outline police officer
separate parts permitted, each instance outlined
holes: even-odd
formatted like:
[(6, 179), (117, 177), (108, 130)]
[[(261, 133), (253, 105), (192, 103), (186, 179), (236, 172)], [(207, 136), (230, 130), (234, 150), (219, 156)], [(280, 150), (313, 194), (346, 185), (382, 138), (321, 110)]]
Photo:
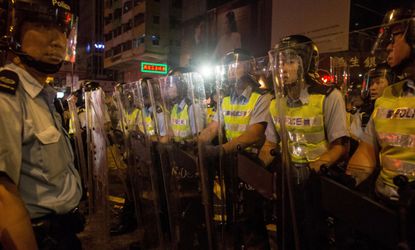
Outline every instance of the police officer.
[[(232, 153), (245, 149), (255, 144), (259, 144), (264, 138), (264, 133), (270, 118), (267, 111), (272, 96), (259, 89), (259, 84), (253, 76), (255, 59), (246, 51), (242, 49), (236, 49), (228, 53), (223, 60), (223, 64), (229, 66), (227, 79), (230, 89), (229, 93), (225, 90), (224, 94), (228, 94), (222, 100), (222, 114), (216, 114), (212, 121), (200, 135), (199, 140), (206, 142), (210, 142), (217, 136), (221, 125), (225, 127), (227, 142), (222, 145), (225, 154)], [(220, 147), (209, 149), (209, 154), (218, 155)], [(258, 146), (250, 149), (251, 152), (258, 154)], [(224, 122), (220, 125), (219, 120)]]
[(374, 111), (368, 123), (362, 140), (357, 150), (349, 162), (347, 171), (354, 177), (359, 184), (370, 176), (375, 169), (379, 158), (381, 169), (375, 185), (375, 191), (381, 197), (389, 201), (399, 200), (398, 188), (393, 182), (393, 178), (398, 175), (402, 175), (410, 181), (414, 181), (415, 153), (415, 112), (415, 99), (414, 94), (415, 86), (414, 82), (415, 78), (415, 11), (413, 7), (390, 10), (385, 16), (381, 31), (375, 44), (373, 51), (387, 51), (387, 63), (401, 80), (385, 88), (381, 97), (376, 100)]
[[(330, 165), (342, 160), (347, 154), (348, 144), (348, 130), (346, 122), (346, 111), (343, 99), (339, 90), (323, 85), (319, 80), (320, 78), (317, 73), (318, 57), (318, 49), (312, 40), (302, 35), (292, 35), (282, 38), (270, 54), (274, 78), (278, 78), (278, 83), (286, 98), (278, 110), (276, 98), (271, 102), (270, 111), (272, 118), (273, 126), (268, 126), (266, 132), (266, 141), (260, 155), (265, 164), (269, 164), (273, 159), (270, 149), (275, 149), (280, 141), (281, 131), (280, 119), (285, 121), (288, 149), (288, 153), (291, 159), (289, 176), (292, 180), (293, 199), (295, 206), (291, 208), (297, 219), (296, 225), (298, 229), (301, 249), (324, 249), (322, 230), (323, 226), (319, 209), (314, 206), (312, 187), (310, 181), (310, 169), (318, 171), (323, 164)], [(285, 113), (284, 117), (280, 117), (280, 111)]]
[(172, 139), (176, 142), (181, 142), (183, 143), (189, 140), (195, 135), (199, 133), (205, 126), (206, 122), (206, 116), (201, 106), (197, 103), (193, 103), (191, 96), (190, 98), (188, 88), (190, 83), (186, 81), (184, 74), (190, 72), (190, 70), (186, 68), (177, 68), (170, 71), (167, 78), (167, 84), (168, 106), (170, 106), (170, 122), (172, 133)]
[[(224, 57), (222, 62), (226, 68), (225, 72), (230, 93), (222, 87), (220, 88), (223, 93), (227, 93), (223, 99), (218, 98), (218, 105), (221, 105), (220, 112), (217, 112), (212, 121), (200, 135), (199, 140), (204, 143), (210, 143), (219, 133), (223, 126), (225, 130), (226, 139), (226, 143), (215, 145), (207, 145), (205, 148), (205, 157), (210, 158), (219, 156), (221, 150), (226, 155), (230, 155), (239, 152), (250, 155), (252, 158), (256, 158), (260, 146), (264, 139), (264, 133), (270, 119), (268, 111), (271, 95), (259, 89), (259, 84), (254, 77), (255, 67), (255, 60), (248, 52), (242, 49), (235, 49)], [(227, 222), (232, 220), (237, 224), (231, 225), (234, 227), (235, 237), (234, 247), (239, 248), (244, 247), (258, 249), (269, 249), (267, 233), (263, 218), (263, 199), (252, 187), (239, 180), (237, 176), (232, 175), (233, 170), (226, 164), (224, 171), (225, 173), (225, 189), (227, 200), (231, 200), (231, 189), (234, 196), (238, 196), (238, 204), (227, 204), (227, 212), (226, 210)], [(230, 208), (234, 206), (238, 208), (236, 214), (232, 213)], [(217, 180), (215, 186), (216, 187), (221, 180)], [(238, 218), (230, 218), (235, 215)]]
[(119, 121), (118, 127), (121, 131), (125, 131), (128, 134), (129, 131), (133, 131), (138, 129), (137, 125), (138, 125), (139, 112), (139, 108), (134, 105), (134, 97), (132, 91), (128, 89), (124, 89), (125, 85), (122, 85), (118, 87), (122, 90), (123, 94), (122, 92), (121, 102), (124, 110)]
[(142, 100), (142, 106), (139, 113), (138, 120), (138, 127), (141, 132), (147, 134), (145, 135), (152, 137), (155, 141), (154, 135), (162, 136), (166, 136), (166, 132), (164, 118), (164, 114), (162, 106), (159, 100), (154, 100), (154, 103), (151, 102), (151, 99), (149, 89), (153, 87), (152, 78), (143, 78), (140, 85)]
[[(83, 97), (83, 88), (81, 88), (72, 93), (72, 98), (75, 98), (76, 111), (77, 117), (78, 115), (79, 128), (83, 131), (85, 130), (86, 126), (86, 120), (85, 103)], [(69, 121), (69, 128), (68, 132), (72, 137), (75, 132), (76, 128), (75, 121), (76, 121), (75, 117), (71, 117)], [(75, 111), (74, 114), (72, 115), (75, 115)]]
[(7, 249), (77, 249), (81, 249), (81, 244), (76, 235), (83, 226), (76, 210), (81, 197), (81, 183), (79, 175), (74, 167), (72, 150), (66, 133), (53, 106), (53, 100), (56, 94), (53, 88), (45, 83), (47, 76), (59, 71), (65, 57), (67, 40), (74, 23), (73, 7), (68, 1), (43, 1), (39, 0), (25, 1), (3, 1), (1, 7), (1, 23), (6, 25), (1, 27), (1, 46), (8, 49), (8, 62), (0, 72), (0, 108), (2, 116), (0, 118), (0, 150), (2, 154), (0, 162), (0, 243)]
[(393, 82), (394, 75), (392, 74), (391, 69), (387, 64), (378, 64), (374, 69), (370, 69), (366, 77), (365, 77), (361, 92), (362, 93), (358, 96), (362, 103), (354, 103), (352, 111), (350, 130), (351, 128), (351, 135), (354, 139), (359, 140), (363, 135), (363, 131), (366, 126), (373, 111), (375, 101), (382, 95), (383, 91), (389, 84)]
[[(320, 81), (317, 73), (318, 57), (318, 49), (312, 40), (302, 35), (293, 35), (282, 38), (276, 47), (275, 52), (272, 59), (276, 65), (275, 69), (280, 71), (279, 78), (282, 83), (287, 99), (285, 106), (287, 119), (286, 124), (290, 140), (290, 155), (294, 163), (306, 163), (317, 172), (322, 164), (330, 165), (342, 159), (347, 154), (348, 134), (346, 119), (345, 105), (341, 93), (337, 89), (325, 86)], [(275, 98), (270, 105), (271, 116), (274, 126), (267, 126), (265, 148), (276, 148), (279, 138), (277, 133), (279, 126), (277, 122), (278, 112)], [(261, 150), (261, 158), (266, 165), (270, 163), (273, 157), (269, 154), (270, 150)]]

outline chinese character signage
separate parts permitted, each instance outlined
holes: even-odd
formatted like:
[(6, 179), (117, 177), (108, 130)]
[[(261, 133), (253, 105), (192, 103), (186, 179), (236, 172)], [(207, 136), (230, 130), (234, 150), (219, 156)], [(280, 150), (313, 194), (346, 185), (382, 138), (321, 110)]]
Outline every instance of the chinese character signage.
[(162, 64), (146, 62), (141, 62), (141, 72), (146, 73), (163, 74), (167, 74), (168, 70), (168, 68), (167, 64)]

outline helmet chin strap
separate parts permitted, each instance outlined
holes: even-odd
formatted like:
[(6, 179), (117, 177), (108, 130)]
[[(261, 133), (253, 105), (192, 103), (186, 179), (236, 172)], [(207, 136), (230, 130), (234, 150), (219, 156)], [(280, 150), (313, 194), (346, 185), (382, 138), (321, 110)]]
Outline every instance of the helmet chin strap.
[(63, 61), (57, 64), (52, 64), (43, 62), (36, 60), (32, 57), (24, 53), (18, 53), (19, 58), (21, 59), (23, 63), (32, 68), (33, 68), (39, 72), (47, 74), (53, 74), (57, 73), (60, 69), (63, 63)]

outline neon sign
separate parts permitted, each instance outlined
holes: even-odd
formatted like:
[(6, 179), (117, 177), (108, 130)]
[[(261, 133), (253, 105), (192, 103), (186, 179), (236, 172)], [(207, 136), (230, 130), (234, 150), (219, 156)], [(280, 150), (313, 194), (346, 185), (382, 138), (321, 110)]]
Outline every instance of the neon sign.
[(141, 72), (147, 73), (162, 74), (167, 74), (168, 70), (168, 66), (167, 64), (163, 64), (146, 62), (141, 62)]

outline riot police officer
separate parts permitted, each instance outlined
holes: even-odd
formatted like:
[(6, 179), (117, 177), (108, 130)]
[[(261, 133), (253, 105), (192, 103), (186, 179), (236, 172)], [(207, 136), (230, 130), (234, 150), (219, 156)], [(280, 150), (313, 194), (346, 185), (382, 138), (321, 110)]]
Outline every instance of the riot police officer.
[[(80, 129), (85, 130), (86, 126), (86, 119), (85, 114), (86, 116), (85, 109), (85, 103), (83, 97), (83, 88), (81, 88), (72, 93), (71, 99), (72, 98), (74, 98), (74, 102), (76, 106), (76, 110), (74, 110), (69, 121), (69, 127), (68, 134), (72, 136), (75, 132), (77, 125), (75, 124), (77, 120), (78, 121)], [(77, 115), (78, 120), (73, 116)]]
[[(274, 78), (277, 82), (277, 92), (281, 91), (286, 99), (275, 99), (271, 102), (270, 109), (273, 125), (267, 127), (266, 136), (267, 140), (261, 152), (260, 158), (267, 164), (272, 161), (273, 157), (270, 153), (270, 149), (275, 149), (280, 142), (280, 138), (286, 138), (288, 155), (290, 159), (288, 167), (290, 182), (294, 184), (288, 187), (293, 190), (293, 200), (295, 206), (290, 208), (297, 218), (295, 225), (298, 229), (301, 249), (320, 249), (324, 248), (322, 243), (321, 224), (318, 208), (314, 207), (313, 195), (310, 182), (310, 170), (318, 171), (323, 164), (330, 165), (342, 160), (347, 155), (348, 143), (348, 132), (346, 122), (345, 104), (339, 90), (323, 85), (317, 73), (318, 57), (318, 48), (311, 39), (302, 35), (293, 35), (282, 38), (270, 54)], [(286, 124), (280, 124), (281, 119)], [(281, 130), (286, 127), (286, 131)]]
[(389, 84), (393, 82), (394, 75), (392, 73), (390, 67), (386, 64), (379, 64), (374, 68), (369, 70), (369, 71), (365, 77), (360, 95), (358, 97), (362, 102), (358, 104), (354, 103), (352, 111), (350, 130), (351, 128), (351, 136), (357, 140), (359, 140), (363, 135), (363, 131), (365, 128), (373, 111), (375, 101), (382, 95), (383, 91)]
[[(247, 155), (252, 159), (256, 159), (260, 146), (264, 139), (264, 132), (270, 118), (267, 109), (272, 98), (270, 94), (259, 89), (259, 84), (254, 77), (255, 69), (255, 60), (248, 52), (242, 49), (235, 49), (223, 58), (224, 75), (223, 84), (217, 87), (220, 95), (225, 95), (218, 98), (218, 108), (212, 122), (201, 133), (199, 140), (207, 144), (205, 148), (205, 157), (213, 159), (221, 154), (228, 155), (227, 160), (232, 160), (236, 153)], [(235, 176), (239, 165), (244, 163), (238, 161), (232, 166), (228, 164), (217, 164), (216, 175), (220, 175), (223, 168), (224, 176), (224, 187), (221, 179), (216, 179), (215, 186), (221, 185), (226, 198), (226, 212), (219, 213), (215, 211), (215, 216), (224, 215), (219, 217), (232, 224), (233, 229), (234, 247), (238, 248), (243, 247), (259, 249), (269, 249), (268, 239), (263, 217), (263, 198), (252, 186), (241, 180), (239, 175)], [(219, 145), (209, 145), (212, 140), (220, 134), (224, 127), (226, 141), (219, 138)], [(216, 191), (216, 196), (221, 197)]]
[(415, 131), (414, 122), (415, 98), (414, 100), (415, 60), (414, 48), (415, 44), (415, 11), (413, 7), (390, 10), (385, 16), (378, 38), (373, 48), (374, 52), (386, 52), (387, 57), (383, 58), (401, 80), (385, 88), (381, 97), (376, 100), (374, 111), (368, 123), (362, 140), (357, 150), (349, 162), (347, 171), (354, 177), (359, 184), (370, 176), (376, 168), (379, 159), (381, 169), (375, 185), (375, 191), (381, 197), (389, 201), (395, 201), (399, 199), (398, 189), (392, 180), (395, 176), (402, 175), (409, 181), (413, 181), (415, 161), (414, 140)]
[(55, 91), (45, 83), (47, 76), (59, 71), (65, 57), (67, 41), (72, 30), (76, 27), (72, 4), (66, 0), (58, 1), (30, 0), (32, 1), (1, 1), (1, 49), (8, 49), (8, 62), (0, 72), (0, 107), (2, 115), (0, 121), (1, 151), (3, 155), (0, 165), (0, 218), (1, 244), (7, 249), (46, 249), (81, 249), (81, 244), (76, 235), (81, 229), (83, 225), (76, 208), (82, 195), (80, 177), (74, 166), (71, 146), (53, 105), (53, 100), (56, 95)]
[[(217, 114), (205, 130), (203, 130), (199, 138), (201, 141), (210, 142), (217, 136), (221, 125), (226, 126), (225, 129), (227, 142), (222, 145), (224, 153), (232, 153), (249, 147), (260, 142), (263, 137), (269, 119), (269, 115), (266, 111), (272, 96), (259, 89), (259, 84), (256, 80), (253, 74), (255, 61), (251, 55), (246, 51), (242, 49), (237, 49), (228, 53), (224, 58), (222, 63), (227, 67), (227, 82), (228, 86), (221, 87), (231, 91), (224, 91), (225, 96), (222, 102), (222, 110), (225, 115)], [(258, 147), (251, 147), (250, 151), (258, 154)], [(218, 155), (220, 150), (217, 146), (212, 153)], [(224, 122), (219, 124), (219, 119)]]
[(184, 68), (177, 68), (170, 71), (166, 80), (167, 108), (170, 112), (171, 137), (174, 141), (184, 143), (200, 132), (204, 127), (206, 123), (206, 117), (203, 109), (198, 103), (194, 103), (192, 99), (193, 97), (189, 95), (189, 87), (191, 84), (184, 78), (192, 76), (184, 74), (191, 72), (190, 69)]
[(201, 75), (186, 68), (172, 69), (167, 77), (159, 79), (161, 94), (161, 100), (165, 116), (166, 136), (162, 136), (158, 146), (163, 178), (170, 237), (169, 242), (172, 248), (184, 249), (203, 248), (212, 247), (210, 230), (207, 230), (205, 214), (202, 199), (206, 201), (206, 188), (204, 184), (204, 174), (199, 166), (197, 140), (198, 133), (204, 128), (206, 117), (205, 105), (206, 95), (204, 89), (205, 84)]
[[(308, 163), (312, 169), (318, 171), (322, 164), (332, 164), (342, 159), (347, 153), (348, 135), (346, 122), (345, 105), (341, 93), (336, 89), (325, 86), (319, 82), (319, 78), (317, 73), (318, 57), (318, 49), (312, 40), (302, 35), (292, 35), (281, 39), (272, 55), (275, 66), (273, 68), (276, 74), (283, 86), (283, 90), (287, 97), (286, 110), (293, 113), (287, 113), (287, 126), (292, 126), (294, 131), (296, 126), (300, 131), (290, 132), (291, 127), (287, 127), (293, 148), (289, 151), (293, 162)], [(267, 141), (265, 147), (269, 147), (270, 143), (276, 145), (278, 138), (277, 130), (272, 126), (268, 126), (266, 133)], [(293, 149), (299, 144), (304, 148), (305, 142), (301, 142), (302, 138), (307, 141), (307, 134), (313, 134), (310, 139), (314, 145), (311, 148), (300, 150)], [(274, 124), (279, 127), (277, 122), (278, 112), (275, 100), (270, 107), (271, 116)], [(269, 155), (261, 154), (262, 158), (267, 165), (270, 161)], [(304, 135), (300, 138), (294, 134), (299, 133)], [(316, 110), (310, 110), (312, 105), (318, 108)], [(321, 127), (312, 132), (314, 126)], [(268, 149), (262, 153), (269, 153)], [(316, 135), (320, 132), (320, 136)]]

